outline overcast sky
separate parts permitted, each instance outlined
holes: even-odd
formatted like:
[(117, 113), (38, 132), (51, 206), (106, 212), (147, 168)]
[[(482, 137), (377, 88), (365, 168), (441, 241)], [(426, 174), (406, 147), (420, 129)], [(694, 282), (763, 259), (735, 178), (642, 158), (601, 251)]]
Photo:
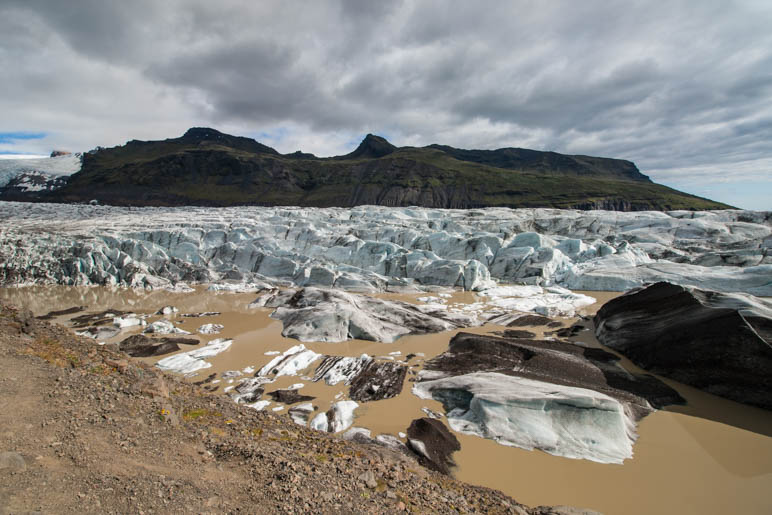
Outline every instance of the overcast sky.
[(520, 147), (630, 159), (657, 182), (746, 208), (772, 210), (772, 1), (546, 1), (314, 1), (2, 0), (0, 12), (0, 153), (49, 153), (54, 147), (77, 151), (122, 144), (131, 139), (160, 139), (179, 136), (190, 126), (210, 126), (226, 132), (253, 137), (285, 153), (301, 149), (321, 156), (349, 153), (367, 132), (383, 135), (396, 145), (446, 144), (464, 148)]

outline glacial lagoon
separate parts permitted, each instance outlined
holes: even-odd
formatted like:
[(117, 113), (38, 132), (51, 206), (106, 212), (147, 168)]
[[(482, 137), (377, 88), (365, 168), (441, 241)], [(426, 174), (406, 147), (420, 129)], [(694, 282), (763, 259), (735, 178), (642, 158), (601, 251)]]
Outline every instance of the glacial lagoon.
[[(498, 489), (529, 505), (562, 504), (587, 507), (606, 513), (640, 513), (667, 512), (690, 513), (768, 513), (770, 506), (769, 487), (772, 483), (772, 413), (710, 395), (663, 378), (688, 401), (687, 406), (673, 406), (653, 413), (639, 422), (632, 457), (620, 465), (554, 456), (541, 451), (528, 451), (475, 436), (455, 433), (462, 446), (455, 456), (454, 476), (471, 483)], [(215, 383), (206, 383), (218, 395), (252, 373), (224, 379), (226, 371), (258, 370), (274, 357), (265, 353), (284, 352), (299, 342), (282, 336), (282, 322), (269, 317), (272, 308), (249, 308), (257, 293), (217, 293), (198, 286), (188, 293), (97, 287), (36, 286), (0, 289), (0, 299), (31, 310), (37, 315), (75, 306), (86, 306), (85, 313), (118, 310), (138, 314), (148, 323), (164, 317), (205, 343), (218, 337), (234, 340), (229, 349), (205, 360), (212, 366), (197, 372), (187, 380), (200, 382), (215, 373)], [(493, 324), (426, 335), (407, 335), (391, 343), (355, 340), (333, 343), (307, 341), (304, 345), (318, 354), (357, 357), (363, 354), (400, 361), (415, 353), (404, 389), (395, 398), (361, 403), (353, 412), (353, 427), (367, 428), (372, 435), (389, 434), (399, 438), (413, 419), (426, 416), (424, 409), (443, 414), (442, 403), (429, 399), (421, 399), (412, 393), (410, 380), (421, 370), (421, 363), (445, 351), (452, 336), (461, 331), (484, 334), (507, 329)], [(265, 387), (267, 392), (303, 384), (300, 394), (316, 397), (311, 403), (318, 407), (308, 419), (346, 397), (346, 386), (308, 381), (314, 365), (303, 373), (279, 377)], [(491, 300), (472, 292), (447, 290), (447, 303), (459, 309)], [(590, 315), (604, 302), (616, 296), (618, 292), (575, 292), (595, 297), (599, 302), (579, 309), (579, 315)], [(420, 305), (425, 294), (379, 294), (378, 296)], [(285, 417), (290, 406), (272, 400), (264, 394), (265, 408)], [(224, 327), (219, 334), (203, 335), (196, 332), (203, 324), (219, 324)], [(119, 341), (142, 330), (143, 326), (128, 327), (106, 342)], [(586, 345), (599, 346), (591, 331), (583, 331), (575, 337)], [(154, 315), (165, 306), (175, 306), (179, 311), (172, 315)], [(565, 328), (580, 320), (576, 317), (557, 318)], [(535, 326), (526, 328), (540, 337), (551, 329)], [(186, 317), (182, 314), (216, 312), (220, 314), (201, 317)], [(56, 317), (55, 321), (67, 325), (74, 314)], [(634, 372), (638, 368), (623, 358), (624, 367)], [(153, 363), (161, 358), (137, 358)]]

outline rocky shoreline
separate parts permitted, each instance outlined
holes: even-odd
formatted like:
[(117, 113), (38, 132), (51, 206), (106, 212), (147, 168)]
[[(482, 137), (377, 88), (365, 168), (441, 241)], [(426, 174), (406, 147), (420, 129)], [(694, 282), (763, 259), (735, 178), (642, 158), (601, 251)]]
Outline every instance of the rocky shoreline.
[(224, 395), (215, 395), (198, 386), (175, 378), (110, 348), (73, 335), (67, 330), (3, 304), (0, 309), (0, 402), (6, 415), (0, 423), (0, 496), (4, 512), (111, 513), (310, 513), (396, 513), (405, 511), (455, 513), (575, 514), (592, 512), (562, 507), (527, 508), (497, 491), (469, 485), (422, 467), (414, 458), (381, 445), (344, 440), (293, 424), (291, 420), (237, 405)]

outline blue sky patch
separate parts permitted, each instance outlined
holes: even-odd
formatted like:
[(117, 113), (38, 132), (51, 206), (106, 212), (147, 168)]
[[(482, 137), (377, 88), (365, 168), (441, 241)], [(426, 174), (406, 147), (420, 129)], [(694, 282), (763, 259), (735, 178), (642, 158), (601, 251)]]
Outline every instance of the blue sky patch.
[(258, 132), (254, 137), (257, 141), (262, 142), (270, 142), (271, 144), (275, 144), (279, 143), (288, 135), (289, 131), (287, 128), (279, 127), (271, 130)]
[(0, 144), (10, 144), (18, 140), (30, 140), (41, 139), (45, 138), (47, 134), (43, 132), (22, 132), (0, 132)]

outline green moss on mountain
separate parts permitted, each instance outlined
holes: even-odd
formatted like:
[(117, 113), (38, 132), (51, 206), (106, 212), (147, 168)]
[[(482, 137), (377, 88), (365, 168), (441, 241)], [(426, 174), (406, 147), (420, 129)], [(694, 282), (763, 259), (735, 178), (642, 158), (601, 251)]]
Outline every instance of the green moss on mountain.
[(72, 202), (96, 200), (115, 205), (290, 205), (323, 207), (371, 204), (395, 206), (414, 205), (443, 208), (472, 208), (489, 206), (635, 210), (648, 209), (721, 209), (729, 206), (677, 191), (652, 182), (629, 161), (585, 156), (574, 156), (520, 149), (502, 149), (494, 151), (464, 150), (437, 145), (421, 148), (395, 147), (382, 138), (369, 134), (353, 153), (333, 158), (320, 158), (300, 152), (284, 155), (251, 139), (230, 136), (211, 129), (190, 129), (180, 138), (148, 142), (132, 141), (123, 146), (93, 151), (84, 156), (82, 170), (48, 200)]

